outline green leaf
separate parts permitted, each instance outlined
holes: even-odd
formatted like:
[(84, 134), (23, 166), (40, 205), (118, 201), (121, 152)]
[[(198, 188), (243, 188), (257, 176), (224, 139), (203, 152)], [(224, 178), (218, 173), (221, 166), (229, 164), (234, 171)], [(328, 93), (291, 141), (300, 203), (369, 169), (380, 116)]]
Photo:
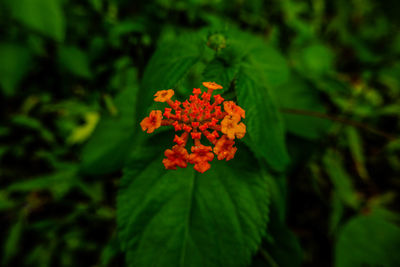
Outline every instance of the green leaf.
[(300, 266), (303, 258), (301, 246), (297, 238), (288, 227), (285, 222), (286, 202), (286, 179), (283, 177), (267, 177), (267, 181), (271, 192), (270, 217), (270, 221), (268, 225), (268, 231), (269, 235), (266, 239), (261, 250), (264, 260), (270, 263), (266, 266), (276, 267), (275, 266), (285, 267), (285, 266), (289, 267)]
[(353, 127), (347, 127), (346, 130), (347, 137), (348, 139), (348, 143), (353, 160), (358, 173), (362, 179), (367, 180), (368, 180), (369, 176), (369, 175), (366, 168), (366, 161), (364, 155), (364, 148), (363, 144), (362, 139), (358, 131)]
[(166, 89), (175, 88), (179, 82), (183, 79), (190, 69), (192, 67), (198, 62), (202, 55), (205, 45), (205, 41), (203, 41), (198, 33), (197, 35), (186, 35), (171, 42), (165, 42), (160, 45), (154, 54), (146, 67), (141, 84), (140, 98), (141, 100), (138, 104), (139, 117), (143, 117), (146, 111), (152, 102), (153, 96), (157, 91)]
[(16, 202), (11, 199), (8, 195), (6, 191), (0, 191), (0, 212), (3, 211), (13, 208), (16, 204)]
[(328, 174), (341, 201), (347, 205), (353, 208), (357, 208), (360, 204), (360, 200), (356, 194), (353, 186), (352, 179), (346, 171), (343, 165), (341, 160), (340, 155), (332, 150), (328, 150), (328, 152), (324, 155), (323, 159), (323, 163)]
[[(290, 80), (286, 83), (275, 89), (274, 93), (281, 109), (286, 109), (294, 111), (299, 110), (299, 111), (325, 113), (326, 109), (318, 94), (318, 91), (310, 84), (296, 75), (292, 75)], [(283, 111), (283, 115), (286, 130), (291, 133), (311, 140), (323, 137), (328, 130), (331, 123), (329, 120), (302, 114), (295, 114)]]
[(400, 228), (394, 224), (377, 215), (372, 214), (367, 216), (360, 215), (352, 219), (345, 225), (341, 231), (336, 244), (335, 255), (335, 266), (339, 267), (368, 266), (384, 266), (388, 267), (400, 266), (400, 255), (398, 251), (400, 247)]
[(289, 162), (289, 158), (285, 143), (285, 133), (282, 119), (272, 95), (262, 72), (251, 64), (242, 64), (237, 77), (236, 90), (239, 104), (246, 112), (246, 116), (245, 123), (247, 127), (247, 134), (249, 137), (251, 147), (256, 153), (261, 155), (265, 158), (272, 168), (279, 171), (283, 171)]
[(223, 90), (218, 90), (218, 93), (221, 94), (229, 89), (230, 86), (233, 81), (239, 70), (239, 66), (237, 57), (240, 52), (236, 51), (237, 47), (232, 47), (223, 49), (221, 53), (216, 55), (216, 56), (212, 61), (208, 63), (203, 73), (204, 81), (213, 81), (223, 86)]
[(79, 185), (79, 180), (76, 171), (76, 167), (72, 165), (72, 166), (48, 175), (29, 179), (13, 183), (7, 189), (8, 192), (28, 192), (40, 190), (48, 190), (52, 192), (53, 196), (57, 199), (61, 198), (73, 188)]
[(29, 69), (31, 62), (31, 55), (28, 49), (22, 46), (8, 43), (9, 44), (0, 44), (0, 56), (1, 60), (0, 69), (0, 84), (1, 88), (5, 95), (9, 96), (13, 94), (18, 86), (22, 79)]
[(23, 229), (24, 227), (25, 217), (24, 213), (21, 212), (17, 221), (13, 224), (9, 230), (7, 238), (4, 243), (3, 256), (1, 260), (2, 267), (3, 266), (7, 266), (10, 260), (18, 253), (22, 236)]
[[(239, 149), (234, 160), (227, 162), (213, 161), (211, 169), (203, 174), (195, 172), (191, 165), (187, 168), (174, 171), (165, 170), (160, 157), (150, 162), (146, 159), (141, 158), (130, 163), (125, 170), (120, 186), (117, 203), (117, 221), (122, 250), (126, 251), (127, 262), (132, 266), (245, 266), (249, 264), (252, 255), (258, 248), (265, 230), (268, 217), (268, 206), (269, 198), (268, 187), (264, 176), (260, 174), (259, 169), (255, 167), (254, 158), (249, 158), (250, 154), (244, 147)], [(156, 250), (158, 257), (153, 257)]]
[(336, 233), (337, 230), (340, 225), (342, 219), (344, 214), (344, 205), (342, 200), (337, 192), (333, 192), (331, 202), (331, 212), (329, 222), (329, 227), (330, 233)]
[[(131, 86), (120, 93), (115, 100), (115, 105), (118, 111), (117, 116), (106, 115), (101, 119), (88, 142), (83, 148), (81, 160), (81, 169), (84, 173), (94, 175), (108, 173), (118, 170), (122, 167), (134, 141), (135, 141), (134, 136), (135, 128), (140, 127), (135, 124), (136, 120), (135, 102), (138, 88), (135, 86)], [(133, 73), (128, 71), (127, 74), (132, 75)]]
[(61, 42), (65, 39), (65, 22), (61, 2), (60, 0), (7, 0), (11, 10), (11, 13), (15, 20), (29, 28), (55, 40)]
[(39, 133), (40, 137), (44, 140), (50, 143), (54, 142), (55, 140), (54, 134), (44, 126), (42, 122), (39, 119), (31, 117), (24, 115), (16, 115), (12, 117), (11, 122), (16, 125), (20, 126), (20, 127), (33, 130)]
[(305, 75), (310, 76), (320, 76), (327, 73), (333, 69), (334, 55), (332, 51), (326, 46), (322, 44), (311, 44), (303, 49), (301, 52), (299, 68)]
[(289, 267), (301, 266), (302, 261), (303, 257), (303, 253), (298, 239), (288, 227), (282, 222), (280, 222), (276, 219), (272, 219), (269, 225), (269, 231), (272, 235), (271, 240), (264, 245), (264, 249), (263, 253), (268, 252), (269, 256), (274, 260), (272, 262), (276, 264), (270, 266)]
[(208, 64), (204, 73), (204, 81), (213, 81), (221, 85), (222, 85), (223, 89), (219, 90), (218, 93), (221, 94), (227, 90), (229, 89), (230, 85), (233, 80), (239, 69), (240, 68), (236, 65), (226, 65), (227, 63), (222, 59), (220, 59), (216, 58)]
[(101, 265), (99, 266), (110, 266), (110, 264), (115, 257), (120, 254), (121, 254), (121, 250), (118, 238), (116, 237), (118, 236), (113, 236), (106, 246), (104, 248), (101, 253)]
[[(236, 80), (235, 87), (239, 104), (246, 112), (246, 116), (245, 123), (247, 127), (247, 139), (251, 148), (259, 155), (263, 156), (272, 168), (279, 171), (283, 171), (289, 162), (289, 158), (284, 139), (285, 135), (282, 118), (281, 119), (273, 93), (273, 89), (287, 81), (289, 74), (289, 70), (285, 60), (274, 48), (266, 44), (260, 39), (248, 34), (238, 31), (232, 30), (229, 34), (228, 50), (227, 54), (232, 56), (222, 55), (232, 72), (231, 77), (235, 76)], [(236, 74), (236, 67), (238, 70)]]
[(58, 52), (58, 55), (61, 66), (62, 65), (71, 73), (80, 77), (89, 79), (92, 75), (87, 54), (83, 51), (76, 47), (61, 46)]

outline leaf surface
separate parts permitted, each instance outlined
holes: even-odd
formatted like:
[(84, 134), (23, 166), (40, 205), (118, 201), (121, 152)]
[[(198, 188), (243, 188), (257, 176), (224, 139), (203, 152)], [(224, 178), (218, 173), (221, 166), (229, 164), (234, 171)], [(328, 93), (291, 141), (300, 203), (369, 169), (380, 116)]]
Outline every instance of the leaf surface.
[(340, 234), (336, 245), (335, 258), (335, 266), (341, 267), (354, 266), (400, 266), (400, 255), (398, 252), (400, 245), (400, 228), (394, 224), (377, 215), (372, 214), (367, 216), (359, 216), (352, 219), (344, 226)]
[(60, 42), (64, 41), (65, 35), (65, 21), (61, 3), (63, 1), (57, 0), (7, 0), (11, 10), (11, 13), (16, 20), (27, 27), (37, 32), (53, 39)]
[[(277, 100), (280, 107), (286, 109), (303, 111), (308, 112), (317, 112), (323, 114), (326, 110), (320, 98), (316, 89), (309, 84), (303, 79), (296, 75), (292, 75), (290, 80), (287, 83), (283, 84), (274, 90), (274, 94), (277, 96)], [(286, 130), (291, 133), (311, 140), (322, 137), (327, 131), (331, 123), (329, 120), (308, 115), (283, 112), (283, 116)]]
[(249, 137), (250, 145), (255, 152), (265, 158), (272, 168), (279, 171), (283, 171), (289, 162), (289, 158), (285, 143), (285, 135), (283, 123), (276, 104), (262, 75), (254, 66), (247, 64), (242, 66), (237, 77), (236, 88), (237, 95), (240, 106), (246, 110), (246, 116), (245, 123), (247, 127), (247, 133)]
[(160, 90), (175, 89), (177, 85), (185, 76), (188, 72), (198, 61), (202, 55), (204, 45), (199, 35), (194, 34), (192, 35), (186, 35), (171, 42), (165, 42), (161, 44), (153, 55), (145, 69), (141, 85), (140, 97), (141, 101), (138, 102), (139, 117), (144, 116), (146, 111), (148, 110), (156, 92)]
[[(191, 167), (174, 171), (165, 171), (159, 157), (149, 163), (145, 160), (138, 160), (131, 162), (125, 170), (118, 197), (118, 209), (117, 220), (122, 248), (127, 252), (127, 262), (132, 266), (243, 266), (250, 264), (251, 255), (258, 249), (268, 219), (268, 205), (269, 199), (268, 188), (265, 178), (245, 160), (249, 153), (245, 151), (238, 152), (237, 159), (230, 163), (213, 161), (211, 169), (203, 174), (196, 173)], [(153, 257), (156, 250), (158, 257)]]
[(14, 94), (18, 86), (22, 79), (29, 69), (32, 62), (32, 57), (30, 53), (26, 48), (22, 46), (9, 43), (2, 43), (0, 46), (0, 56), (2, 64), (0, 66), (0, 84), (1, 88), (5, 95), (9, 96)]
[[(112, 172), (122, 168), (126, 158), (134, 141), (134, 132), (137, 125), (135, 125), (136, 113), (134, 104), (136, 100), (137, 87), (131, 85), (117, 96), (115, 100), (115, 104), (118, 111), (117, 116), (106, 115), (101, 119), (88, 142), (84, 147), (82, 154), (82, 161), (81, 168), (84, 173), (93, 175)], [(128, 71), (129, 75), (133, 75), (134, 74)]]

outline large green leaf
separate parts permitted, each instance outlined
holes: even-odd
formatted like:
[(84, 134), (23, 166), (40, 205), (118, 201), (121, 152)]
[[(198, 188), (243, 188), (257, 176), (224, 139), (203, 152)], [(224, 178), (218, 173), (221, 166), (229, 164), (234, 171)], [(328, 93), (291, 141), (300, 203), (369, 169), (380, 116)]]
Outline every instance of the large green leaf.
[(345, 225), (340, 233), (336, 246), (335, 253), (335, 266), (341, 267), (354, 266), (383, 266), (388, 267), (400, 266), (400, 255), (398, 251), (400, 247), (400, 228), (394, 224), (377, 215), (372, 214), (372, 215), (365, 216), (361, 215), (352, 219)]
[(196, 64), (201, 57), (205, 46), (205, 40), (202, 40), (201, 35), (185, 35), (171, 42), (165, 42), (161, 44), (153, 55), (146, 68), (142, 79), (140, 97), (141, 100), (138, 104), (139, 117), (143, 117), (150, 106), (154, 95), (157, 91), (166, 89), (175, 88), (179, 82), (183, 79), (190, 69), (192, 67)]
[(64, 16), (61, 3), (63, 1), (57, 0), (7, 0), (9, 5), (13, 16), (15, 20), (33, 30), (48, 37), (52, 38), (57, 41), (62, 42), (65, 36), (65, 23)]
[(269, 45), (265, 43), (260, 39), (248, 34), (237, 31), (232, 31), (228, 33), (230, 37), (226, 54), (232, 54), (228, 57), (222, 53), (221, 58), (229, 63), (224, 64), (229, 67), (220, 76), (223, 82), (225, 75), (236, 79), (235, 87), (239, 104), (246, 110), (246, 121), (249, 144), (256, 153), (264, 157), (267, 161), (275, 170), (282, 171), (289, 162), (289, 158), (285, 144), (285, 134), (283, 124), (273, 93), (273, 89), (285, 82), (289, 76), (289, 70), (286, 62), (279, 52)]
[(267, 177), (269, 188), (271, 193), (270, 216), (270, 221), (268, 224), (269, 235), (263, 243), (262, 247), (258, 256), (253, 259), (252, 267), (261, 266), (269, 266), (274, 267), (278, 266), (283, 267), (291, 267), (300, 266), (303, 258), (300, 244), (297, 238), (294, 234), (288, 227), (285, 222), (286, 202), (286, 179), (283, 177)]
[(243, 63), (237, 77), (236, 90), (239, 104), (246, 110), (246, 117), (245, 122), (247, 126), (247, 133), (249, 137), (250, 145), (254, 151), (263, 156), (274, 169), (282, 172), (289, 162), (289, 158), (285, 143), (285, 134), (282, 119), (264, 76), (257, 67), (250, 63), (247, 64)]
[(130, 163), (124, 171), (124, 176), (121, 182), (117, 204), (118, 208), (117, 220), (122, 248), (127, 253), (127, 261), (130, 266), (245, 266), (250, 263), (251, 256), (257, 249), (265, 231), (268, 218), (268, 209), (269, 195), (266, 180), (249, 157), (250, 153), (243, 148), (239, 148), (235, 159), (229, 162), (217, 162), (213, 161), (211, 169), (203, 174), (196, 173), (191, 166), (187, 168), (174, 171), (164, 169), (160, 156), (150, 162), (145, 159), (137, 160)]

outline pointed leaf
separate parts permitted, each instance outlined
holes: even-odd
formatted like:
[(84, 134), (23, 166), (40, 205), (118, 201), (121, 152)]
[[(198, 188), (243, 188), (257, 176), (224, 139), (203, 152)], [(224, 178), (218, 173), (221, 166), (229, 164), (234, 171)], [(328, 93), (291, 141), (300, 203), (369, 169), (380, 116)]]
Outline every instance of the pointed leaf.
[(89, 79), (92, 75), (91, 71), (88, 57), (86, 53), (80, 49), (76, 47), (70, 46), (61, 46), (58, 53), (59, 60), (61, 65), (63, 65), (66, 70), (75, 75), (80, 77)]
[(400, 266), (400, 255), (398, 252), (400, 245), (400, 228), (394, 224), (377, 215), (359, 216), (352, 219), (344, 226), (340, 234), (336, 245), (335, 258), (335, 266), (339, 267), (356, 266)]
[(18, 85), (22, 79), (29, 69), (32, 59), (30, 52), (27, 48), (19, 45), (9, 43), (5, 44), (0, 44), (0, 56), (2, 64), (0, 66), (0, 86), (5, 95), (12, 95), (15, 91)]
[(323, 159), (323, 163), (327, 172), (336, 191), (338, 195), (342, 202), (349, 206), (353, 208), (357, 208), (360, 204), (360, 200), (358, 197), (354, 188), (352, 180), (349, 174), (346, 172), (339, 154), (332, 150), (328, 150), (326, 154), (324, 155)]
[(250, 141), (250, 145), (255, 152), (263, 156), (274, 169), (282, 172), (289, 162), (289, 158), (285, 143), (284, 136), (285, 136), (282, 119), (279, 113), (275, 102), (266, 83), (265, 78), (260, 70), (251, 64), (242, 64), (241, 68), (237, 76), (236, 89), (239, 104), (246, 110), (246, 117), (245, 122), (247, 126), (247, 132)]
[(250, 263), (251, 255), (257, 250), (266, 227), (268, 216), (268, 188), (265, 179), (256, 168), (245, 159), (249, 152), (240, 150), (234, 162), (212, 162), (212, 168), (202, 175), (196, 172), (190, 167), (173, 171), (164, 170), (160, 157), (149, 163), (142, 160), (130, 164), (125, 170), (118, 197), (118, 209), (117, 220), (122, 248), (127, 252), (127, 262), (132, 266), (245, 266)]
[(62, 42), (65, 37), (65, 22), (61, 2), (63, 1), (57, 0), (8, 0), (9, 5), (13, 16), (15, 20), (16, 20), (25, 26), (35, 31), (48, 37), (52, 38), (57, 41)]

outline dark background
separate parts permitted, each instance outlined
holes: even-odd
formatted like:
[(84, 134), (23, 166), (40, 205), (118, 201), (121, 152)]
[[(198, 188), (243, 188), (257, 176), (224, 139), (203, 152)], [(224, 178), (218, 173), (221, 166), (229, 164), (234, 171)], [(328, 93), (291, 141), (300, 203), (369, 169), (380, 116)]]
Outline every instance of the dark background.
[[(121, 113), (129, 114), (129, 97), (120, 94), (139, 87), (147, 63), (161, 41), (172, 41), (182, 34), (195, 32), (205, 27), (220, 29), (235, 27), (271, 42), (284, 56), (294, 74), (287, 86), (291, 88), (306, 88), (318, 93), (318, 99), (299, 104), (296, 94), (280, 94), (282, 116), (293, 125), (285, 139), (293, 162), (284, 183), (287, 193), (287, 223), (297, 241), (283, 245), (275, 261), (269, 260), (267, 243), (255, 256), (253, 264), (258, 266), (292, 266), (284, 260), (299, 253), (296, 244), (300, 244), (302, 264), (306, 266), (333, 266), (340, 245), (340, 229), (353, 218), (372, 213), (394, 224), (398, 222), (400, 163), (399, 117), (400, 113), (400, 5), (398, 1), (357, 0), (263, 1), (222, 0), (158, 1), (97, 0), (83, 1), (41, 0), (2, 0), (0, 4), (0, 257), (3, 266), (118, 266), (126, 264), (116, 238), (116, 196), (123, 163), (121, 151), (128, 148), (129, 138), (120, 131), (96, 133), (96, 127), (101, 120), (105, 128), (114, 128)], [(361, 244), (374, 243), (367, 231), (353, 236)], [(392, 266), (392, 262), (382, 262), (377, 251), (374, 259), (365, 258), (373, 266)], [(386, 243), (380, 249), (397, 252), (393, 243)], [(398, 237), (398, 228), (395, 234), (390, 232), (377, 235)], [(114, 140), (123, 140), (112, 147), (107, 145)], [(216, 32), (210, 30), (209, 37)]]

